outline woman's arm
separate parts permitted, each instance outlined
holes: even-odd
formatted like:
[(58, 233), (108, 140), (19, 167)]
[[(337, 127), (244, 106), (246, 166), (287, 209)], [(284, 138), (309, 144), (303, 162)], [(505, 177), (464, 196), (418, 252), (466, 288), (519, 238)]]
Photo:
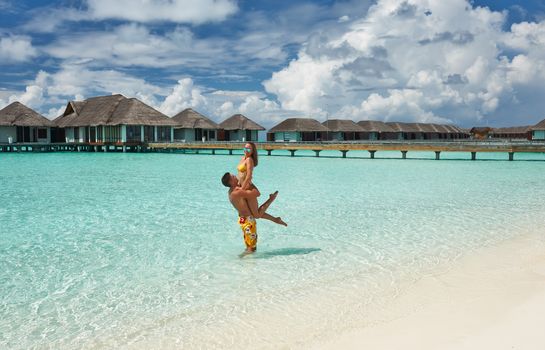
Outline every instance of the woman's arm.
[(249, 158), (246, 159), (246, 175), (243, 182), (241, 186), (243, 190), (249, 190), (252, 182), (252, 178), (253, 170), (254, 166), (253, 159), (249, 157)]

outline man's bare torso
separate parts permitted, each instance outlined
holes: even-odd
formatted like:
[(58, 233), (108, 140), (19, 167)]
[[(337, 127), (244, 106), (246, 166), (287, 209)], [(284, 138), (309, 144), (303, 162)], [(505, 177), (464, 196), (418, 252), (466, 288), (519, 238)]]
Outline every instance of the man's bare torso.
[(229, 190), (229, 199), (231, 203), (239, 213), (239, 217), (246, 217), (251, 215), (251, 212), (248, 206), (246, 199), (241, 196), (239, 191), (242, 191), (239, 189)]

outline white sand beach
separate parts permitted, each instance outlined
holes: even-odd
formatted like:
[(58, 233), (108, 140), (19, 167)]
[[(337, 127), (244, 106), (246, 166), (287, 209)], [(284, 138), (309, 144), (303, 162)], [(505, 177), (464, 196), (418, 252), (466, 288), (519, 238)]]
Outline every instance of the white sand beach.
[(394, 300), (385, 310), (384, 322), (378, 322), (371, 326), (346, 332), (326, 342), (311, 347), (315, 349), (519, 349), (545, 349), (545, 247), (543, 234), (533, 234), (507, 241), (498, 246), (480, 250), (462, 258), (449, 270), (436, 275), (427, 276), (411, 286)]

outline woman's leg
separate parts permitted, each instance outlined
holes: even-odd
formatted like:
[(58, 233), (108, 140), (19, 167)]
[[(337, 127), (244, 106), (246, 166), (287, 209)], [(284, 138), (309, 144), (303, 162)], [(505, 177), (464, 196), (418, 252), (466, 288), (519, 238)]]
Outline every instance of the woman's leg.
[(275, 223), (286, 226), (288, 225), (279, 217), (275, 217), (267, 213), (266, 212), (266, 211), (270, 205), (276, 198), (278, 194), (278, 191), (276, 191), (268, 197), (270, 198), (258, 208), (258, 218), (265, 219), (269, 220)]

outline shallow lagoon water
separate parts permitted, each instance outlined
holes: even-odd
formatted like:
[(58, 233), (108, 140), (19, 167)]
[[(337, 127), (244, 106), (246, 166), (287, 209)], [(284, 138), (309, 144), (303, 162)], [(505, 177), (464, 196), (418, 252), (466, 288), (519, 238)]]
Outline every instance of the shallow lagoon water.
[(297, 152), (294, 158), (277, 151), (270, 157), (262, 155), (254, 179), (264, 196), (279, 189), (278, 200), (269, 208), (272, 215), (280, 215), (290, 224), (287, 228), (259, 221), (258, 253), (241, 259), (238, 255), (244, 248), (236, 215), (219, 180), (225, 171), (234, 171), (240, 155), (72, 153), (0, 154), (0, 347), (18, 349), (41, 348), (142, 348), (277, 347), (351, 327), (354, 319), (399, 292), (404, 285), (478, 248), (544, 227), (545, 191), (543, 184), (544, 154), (515, 154), (516, 161), (508, 163), (506, 153), (477, 154), (479, 161), (469, 161), (470, 154), (442, 153), (440, 161), (435, 161), (433, 152), (409, 152), (403, 161), (399, 152), (378, 152), (372, 161), (367, 152), (350, 152), (347, 159), (339, 158), (340, 152), (322, 152), (317, 159), (312, 152)]

